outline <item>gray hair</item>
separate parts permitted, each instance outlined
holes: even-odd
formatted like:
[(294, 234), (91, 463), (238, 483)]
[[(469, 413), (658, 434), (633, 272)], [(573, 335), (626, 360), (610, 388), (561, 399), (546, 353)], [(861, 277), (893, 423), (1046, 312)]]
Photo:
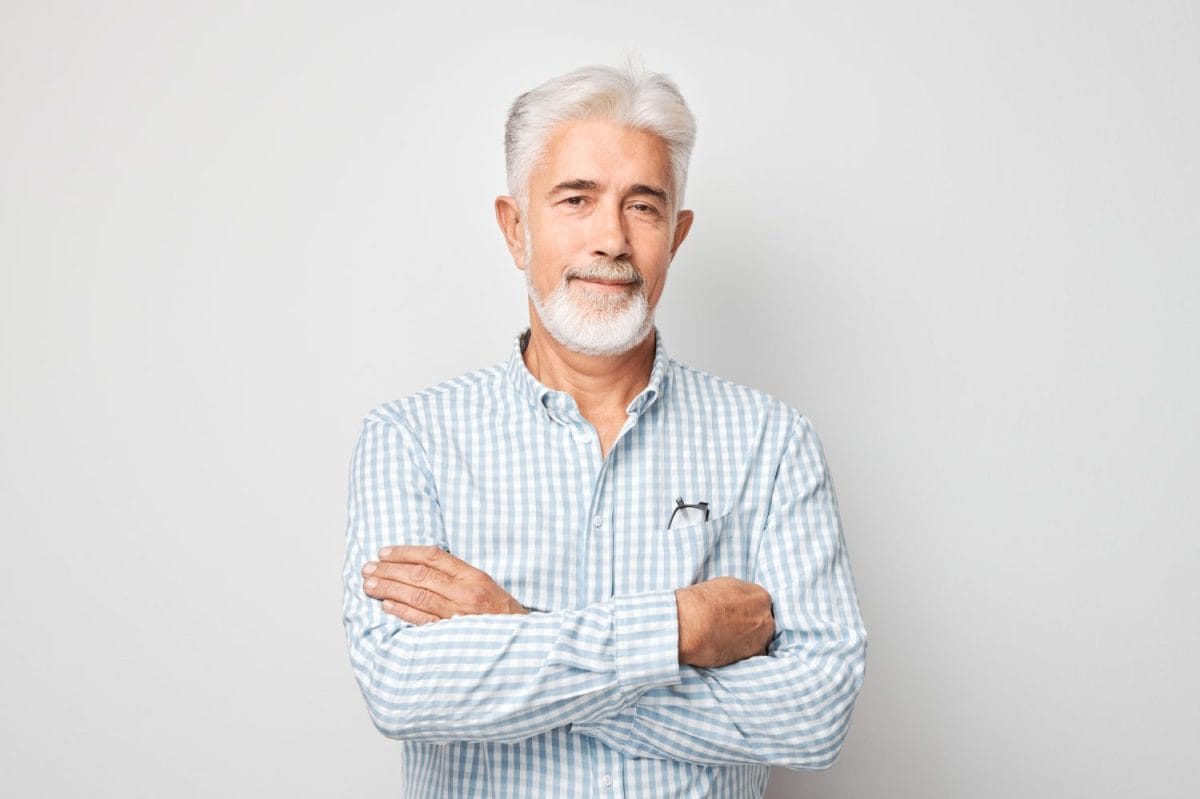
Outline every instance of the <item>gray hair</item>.
[(666, 142), (674, 184), (673, 205), (682, 208), (690, 156), (695, 140), (695, 120), (675, 83), (663, 74), (649, 72), (630, 66), (621, 69), (605, 66), (589, 66), (552, 79), (518, 97), (511, 107), (505, 127), (506, 167), (509, 192), (524, 209), (528, 207), (529, 177), (544, 152), (546, 142), (553, 130), (563, 123), (592, 118), (602, 118), (654, 133)]

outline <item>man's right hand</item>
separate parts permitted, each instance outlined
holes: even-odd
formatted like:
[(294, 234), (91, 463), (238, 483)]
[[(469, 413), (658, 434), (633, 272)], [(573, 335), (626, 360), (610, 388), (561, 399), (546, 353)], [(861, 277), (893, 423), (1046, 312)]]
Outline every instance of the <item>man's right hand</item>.
[(679, 633), (679, 660), (681, 664), (704, 668), (716, 668), (764, 653), (775, 631), (770, 594), (761, 586), (731, 577), (719, 577), (676, 590)]

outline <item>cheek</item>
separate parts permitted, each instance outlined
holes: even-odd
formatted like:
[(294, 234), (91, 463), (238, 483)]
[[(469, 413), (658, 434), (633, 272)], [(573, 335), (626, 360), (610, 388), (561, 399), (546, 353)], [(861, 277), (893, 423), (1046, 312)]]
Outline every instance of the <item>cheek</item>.
[(535, 248), (541, 246), (554, 249), (568, 246), (586, 232), (586, 226), (582, 224), (580, 219), (559, 213), (552, 209), (540, 209), (530, 215), (527, 230), (531, 233)]
[(531, 250), (527, 248), (525, 276), (527, 281), (531, 283), (541, 298), (545, 298), (558, 288), (564, 269), (562, 260), (546, 242), (541, 240), (533, 240)]
[(665, 280), (665, 273), (661, 273), (654, 279), (654, 285), (650, 287), (647, 297), (648, 304), (652, 307), (657, 305), (663, 291)]
[(658, 222), (654, 223), (639, 221), (632, 226), (629, 232), (630, 244), (645, 256), (656, 260), (669, 259), (672, 242), (670, 227), (664, 223)]
[(656, 301), (662, 290), (671, 256), (669, 239), (659, 231), (655, 231), (653, 235), (648, 235), (634, 242), (634, 263), (638, 264), (646, 281), (647, 297), (652, 302)]

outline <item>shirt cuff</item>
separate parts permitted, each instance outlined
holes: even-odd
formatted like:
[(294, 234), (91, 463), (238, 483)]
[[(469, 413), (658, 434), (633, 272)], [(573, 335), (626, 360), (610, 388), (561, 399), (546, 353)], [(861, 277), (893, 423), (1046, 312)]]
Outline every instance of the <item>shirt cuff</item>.
[(681, 679), (678, 657), (678, 620), (675, 591), (670, 590), (614, 597), (614, 630), (618, 684), (623, 690), (630, 691), (680, 683)]

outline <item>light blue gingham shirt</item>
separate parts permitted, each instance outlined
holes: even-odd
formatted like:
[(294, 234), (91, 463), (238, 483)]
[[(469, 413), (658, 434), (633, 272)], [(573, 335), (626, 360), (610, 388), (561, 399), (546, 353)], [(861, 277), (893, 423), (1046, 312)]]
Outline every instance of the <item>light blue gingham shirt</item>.
[[(833, 490), (820, 443), (806, 418), (763, 393), (698, 372), (668, 357), (659, 335), (649, 385), (627, 406), (628, 419), (607, 456), (570, 395), (540, 385), (522, 362), (523, 333), (507, 363), (470, 373), (374, 410), (365, 421), (351, 467), (344, 609), (351, 662), (374, 723), (385, 735), (404, 740), (404, 781), (409, 799), (428, 797), (760, 797), (773, 764), (804, 770), (828, 766), (839, 751), (864, 673), (865, 639)], [(380, 602), (363, 594), (361, 569), (384, 545), (436, 544), (484, 571), (534, 613), (462, 616), (419, 627), (383, 613)], [(713, 670), (679, 665), (675, 589), (723, 574), (754, 582), (771, 592), (777, 632), (768, 653)], [(667, 529), (676, 498), (710, 503), (710, 520)]]

